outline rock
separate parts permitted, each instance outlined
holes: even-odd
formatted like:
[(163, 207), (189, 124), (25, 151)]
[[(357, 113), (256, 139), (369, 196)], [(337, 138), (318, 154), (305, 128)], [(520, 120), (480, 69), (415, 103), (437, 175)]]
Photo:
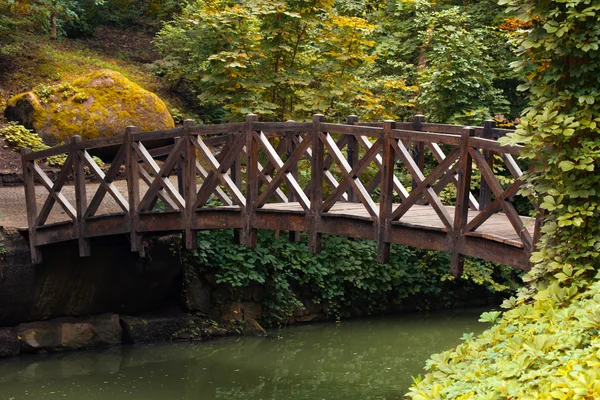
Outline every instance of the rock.
[(256, 320), (252, 319), (247, 319), (249, 320), (244, 321), (244, 333), (248, 335), (261, 336), (267, 336), (267, 332), (265, 330)]
[(15, 328), (0, 328), (0, 358), (14, 356), (19, 354), (20, 348), (17, 331)]
[(309, 314), (307, 315), (295, 317), (295, 320), (298, 322), (310, 322), (316, 319), (318, 315), (314, 314)]
[(316, 303), (309, 299), (305, 300), (304, 299), (304, 303), (305, 307), (310, 313), (315, 314), (323, 313), (325, 309), (324, 305)]
[(188, 340), (195, 340), (213, 336), (222, 336), (228, 334), (228, 330), (202, 318), (178, 312), (171, 311), (157, 315), (131, 316), (121, 316), (121, 324), (124, 330), (124, 341), (128, 343), (143, 343)]
[(3, 278), (0, 282), (0, 326), (14, 326), (26, 322), (45, 320), (66, 316), (87, 316), (109, 312), (121, 314), (139, 314), (163, 307), (180, 287), (179, 277), (182, 269), (179, 258), (171, 252), (171, 242), (168, 238), (150, 239), (148, 252), (150, 256), (144, 259), (131, 252), (128, 240), (122, 237), (98, 238), (91, 242), (92, 257), (79, 258), (77, 242), (48, 245), (43, 248), (43, 264), (32, 266), (28, 242), (19, 231), (6, 229), (0, 232), (6, 250), (2, 262)]
[(121, 316), (121, 322), (124, 332), (124, 341), (128, 343), (160, 342), (171, 341), (177, 333), (190, 325), (190, 318), (186, 316), (149, 316)]
[(230, 289), (223, 285), (222, 285), (212, 292), (212, 302), (216, 304), (226, 304), (230, 302), (232, 298), (232, 295)]
[(187, 299), (186, 306), (190, 312), (198, 311), (206, 315), (209, 314), (211, 307), (211, 288), (207, 282), (195, 276), (190, 283), (187, 290)]
[(263, 285), (256, 285), (256, 284), (251, 286), (252, 300), (259, 303), (264, 299), (264, 292), (265, 290)]
[(242, 304), (243, 318), (243, 320), (260, 320), (262, 316), (262, 308), (260, 304), (251, 302), (247, 302)]
[(119, 316), (115, 314), (104, 314), (99, 316), (86, 319), (80, 319), (68, 317), (45, 321), (22, 324), (17, 328), (22, 352), (55, 351), (88, 348), (104, 345), (116, 345), (122, 343), (122, 330), (119, 320)]
[(296, 317), (300, 317), (305, 315), (307, 311), (305, 308), (301, 307), (296, 307), (293, 312), (293, 316)]
[(124, 133), (125, 126), (136, 126), (142, 131), (147, 131), (174, 128), (174, 122), (165, 105), (157, 96), (129, 80), (119, 73), (111, 70), (100, 70), (72, 82), (16, 95), (8, 101), (4, 114), (7, 121), (15, 121), (36, 132), (49, 144), (55, 144), (60, 141), (68, 142), (71, 136), (77, 134), (86, 139), (111, 136)]
[(244, 318), (242, 308), (242, 303), (231, 303), (223, 307), (220, 320), (225, 323), (235, 321), (242, 321)]

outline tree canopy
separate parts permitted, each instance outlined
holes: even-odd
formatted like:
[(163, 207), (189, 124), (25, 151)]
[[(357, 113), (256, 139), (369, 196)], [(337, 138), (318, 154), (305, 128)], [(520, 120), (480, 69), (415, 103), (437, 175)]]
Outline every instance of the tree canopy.
[(172, 80), (189, 82), (202, 104), (223, 109), (228, 119), (238, 119), (251, 111), (271, 119), (305, 118), (314, 113), (323, 113), (336, 120), (350, 113), (367, 120), (402, 119), (416, 112), (426, 113), (434, 122), (480, 122), (497, 114), (510, 114), (507, 98), (514, 97), (516, 84), (507, 66), (513, 56), (511, 46), (506, 44), (507, 32), (499, 27), (503, 20), (497, 7), (489, 7), (490, 1), (481, 1), (465, 6), (454, 6), (451, 2), (405, 1), (349, 1), (317, 0), (313, 2), (296, 1), (228, 0), (210, 1), (191, 1), (158, 33), (157, 44), (165, 58), (159, 65), (163, 73)]

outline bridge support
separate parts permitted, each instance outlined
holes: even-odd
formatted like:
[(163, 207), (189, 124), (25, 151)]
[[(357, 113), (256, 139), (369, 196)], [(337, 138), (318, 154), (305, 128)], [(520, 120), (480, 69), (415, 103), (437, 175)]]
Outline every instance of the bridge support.
[(310, 210), (309, 214), (310, 222), (309, 245), (310, 252), (314, 254), (321, 252), (322, 243), (321, 222), (321, 207), (323, 200), (323, 192), (322, 187), (324, 167), (324, 145), (320, 138), (320, 125), (324, 120), (324, 115), (320, 114), (315, 114), (312, 120), (312, 147), (310, 201)]
[(464, 235), (463, 230), (467, 224), (468, 220), (469, 202), (470, 186), (472, 171), (472, 159), (469, 150), (469, 138), (475, 135), (475, 130), (470, 127), (465, 127), (462, 132), (460, 141), (459, 178), (457, 186), (457, 190), (456, 205), (454, 223), (454, 239), (452, 247), (451, 266), (451, 271), (452, 275), (457, 277), (462, 275), (464, 267), (464, 255), (458, 252), (458, 248), (459, 242)]
[(396, 122), (389, 120), (385, 120), (383, 127), (383, 153), (382, 164), (380, 172), (381, 176), (380, 201), (378, 224), (378, 249), (377, 260), (380, 264), (389, 262), (390, 254), (389, 229), (391, 223), (390, 219), (392, 212), (395, 157), (395, 153), (392, 146), (390, 135), (390, 131), (396, 128)]
[(129, 212), (128, 210), (131, 249), (132, 252), (139, 252), (142, 257), (144, 256), (144, 249), (141, 235), (138, 232), (138, 220), (139, 222), (138, 206), (140, 201), (139, 182), (139, 171), (138, 156), (134, 148), (134, 136), (138, 131), (138, 127), (130, 126), (125, 129), (125, 139), (124, 143), (126, 147), (126, 177), (128, 184), (128, 192)]
[(91, 255), (90, 244), (89, 239), (85, 237), (86, 230), (85, 223), (86, 225), (85, 213), (87, 209), (87, 200), (85, 184), (84, 151), (86, 150), (77, 150), (77, 144), (82, 142), (81, 136), (76, 135), (72, 137), (72, 153), (74, 157), (75, 192), (76, 196), (76, 228), (78, 232), (78, 245), (80, 257), (87, 257)]
[[(246, 209), (243, 215), (245, 223), (245, 229), (244, 234), (246, 247), (253, 248), (257, 245), (257, 230), (254, 226), (255, 210), (258, 193), (258, 179), (246, 179)], [(253, 131), (253, 123), (259, 118), (254, 114), (248, 114), (246, 118), (245, 124), (243, 128), (243, 133), (246, 138), (246, 152), (247, 156), (246, 169), (247, 176), (258, 177), (258, 144), (254, 138)]]

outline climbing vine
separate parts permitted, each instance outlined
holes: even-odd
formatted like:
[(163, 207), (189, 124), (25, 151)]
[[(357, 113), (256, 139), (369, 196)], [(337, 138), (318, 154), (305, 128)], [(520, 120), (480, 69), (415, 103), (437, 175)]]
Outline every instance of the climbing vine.
[(549, 213), (543, 230), (544, 234), (532, 261), (536, 264), (529, 279), (547, 282), (566, 267), (585, 272), (584, 276), (593, 277), (599, 266), (600, 246), (600, 225), (597, 221), (597, 213), (600, 208), (600, 175), (596, 169), (600, 159), (600, 141), (599, 136), (600, 110), (597, 71), (600, 66), (600, 31), (597, 25), (597, 18), (600, 13), (600, 3), (583, 0), (576, 0), (565, 3), (550, 3), (531, 1), (502, 0), (517, 17), (532, 27), (518, 38), (522, 60), (514, 65), (529, 81), (521, 88), (530, 90), (531, 107), (527, 109), (518, 129), (509, 139), (513, 142), (524, 142), (523, 156), (531, 159), (536, 169), (528, 178), (532, 188), (541, 201), (541, 208)]
[(516, 17), (518, 26), (524, 28), (516, 37), (521, 60), (513, 65), (528, 81), (520, 88), (530, 92), (530, 106), (525, 112), (517, 131), (507, 138), (508, 142), (524, 143), (525, 147), (521, 154), (530, 160), (535, 169), (526, 176), (530, 185), (526, 191), (538, 197), (541, 208), (546, 214), (541, 241), (532, 257), (533, 269), (524, 279), (531, 285), (504, 303), (507, 310), (494, 326), (479, 337), (465, 336), (465, 343), (452, 350), (432, 356), (425, 368), (430, 372), (423, 378), (417, 378), (409, 396), (415, 399), (523, 398), (528, 399), (590, 399), (600, 397), (600, 356), (597, 351), (600, 344), (600, 297), (597, 293), (600, 288), (599, 260), (600, 252), (600, 226), (597, 215), (600, 208), (600, 175), (596, 169), (600, 161), (600, 111), (597, 70), (600, 66), (600, 30), (597, 22), (600, 15), (600, 1), (570, 0), (566, 2), (543, 2), (532, 0), (501, 0)]
[(449, 275), (450, 261), (448, 254), (395, 245), (392, 246), (390, 263), (383, 265), (376, 263), (376, 243), (369, 241), (352, 241), (342, 237), (326, 236), (323, 242), (323, 252), (315, 255), (309, 254), (306, 236), (298, 243), (291, 243), (287, 237), (276, 238), (271, 231), (260, 231), (258, 246), (254, 249), (232, 244), (233, 236), (231, 231), (207, 231), (198, 233), (198, 248), (184, 253), (184, 263), (194, 268), (198, 274), (214, 273), (218, 283), (234, 288), (247, 287), (252, 283), (265, 284), (267, 296), (264, 302), (266, 322), (281, 322), (290, 316), (300, 304), (298, 293), (308, 291), (314, 302), (325, 304), (331, 316), (340, 317), (346, 316), (353, 307), (365, 312), (374, 313), (390, 309), (392, 305), (402, 309), (414, 308), (425, 309), (451, 306), (462, 296), (488, 295), (492, 292), (511, 292), (516, 290), (518, 277), (512, 268), (472, 259), (467, 260), (464, 276), (457, 280)]

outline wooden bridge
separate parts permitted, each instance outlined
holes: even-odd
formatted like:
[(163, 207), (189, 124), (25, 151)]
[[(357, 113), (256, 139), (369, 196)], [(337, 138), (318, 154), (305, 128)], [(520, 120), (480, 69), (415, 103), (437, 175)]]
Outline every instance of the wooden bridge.
[[(177, 129), (141, 133), (129, 126), (123, 136), (84, 141), (76, 135), (69, 144), (38, 152), (22, 151), (30, 246), (33, 263), (41, 263), (41, 246), (64, 241), (78, 240), (80, 256), (90, 256), (89, 240), (95, 237), (128, 234), (132, 251), (144, 254), (144, 236), (183, 232), (186, 248), (195, 248), (196, 230), (234, 228), (237, 241), (255, 247), (257, 228), (289, 232), (290, 240), (298, 240), (300, 232), (308, 232), (310, 252), (319, 252), (323, 233), (378, 241), (378, 262), (388, 261), (391, 243), (452, 252), (452, 274), (461, 275), (464, 256), (472, 256), (522, 269), (529, 269), (529, 257), (539, 234), (539, 224), (535, 219), (518, 215), (513, 202), (524, 182), (516, 159), (521, 148), (501, 145), (495, 140), (509, 131), (496, 128), (491, 121), (478, 128), (426, 123), (422, 115), (407, 123), (392, 122), (359, 124), (356, 117), (350, 116), (347, 124), (325, 123), (323, 115), (315, 115), (311, 122), (258, 122), (256, 115), (247, 115), (246, 122), (198, 127), (190, 119)], [(62, 154), (66, 155), (66, 163), (53, 181), (35, 161)], [(103, 172), (90, 156), (98, 151), (110, 152), (115, 156), (109, 168)], [(47, 223), (48, 217), (58, 203), (67, 219), (63, 222)], [(74, 180), (75, 201), (69, 201), (62, 192), (67, 180)], [(49, 194), (42, 203), (36, 202), (36, 180)], [(99, 183), (92, 193), (86, 178), (86, 169)], [(112, 212), (100, 212), (104, 202), (113, 202)], [(526, 204), (530, 210), (536, 209), (533, 194)], [(117, 181), (124, 171), (127, 181)]]

